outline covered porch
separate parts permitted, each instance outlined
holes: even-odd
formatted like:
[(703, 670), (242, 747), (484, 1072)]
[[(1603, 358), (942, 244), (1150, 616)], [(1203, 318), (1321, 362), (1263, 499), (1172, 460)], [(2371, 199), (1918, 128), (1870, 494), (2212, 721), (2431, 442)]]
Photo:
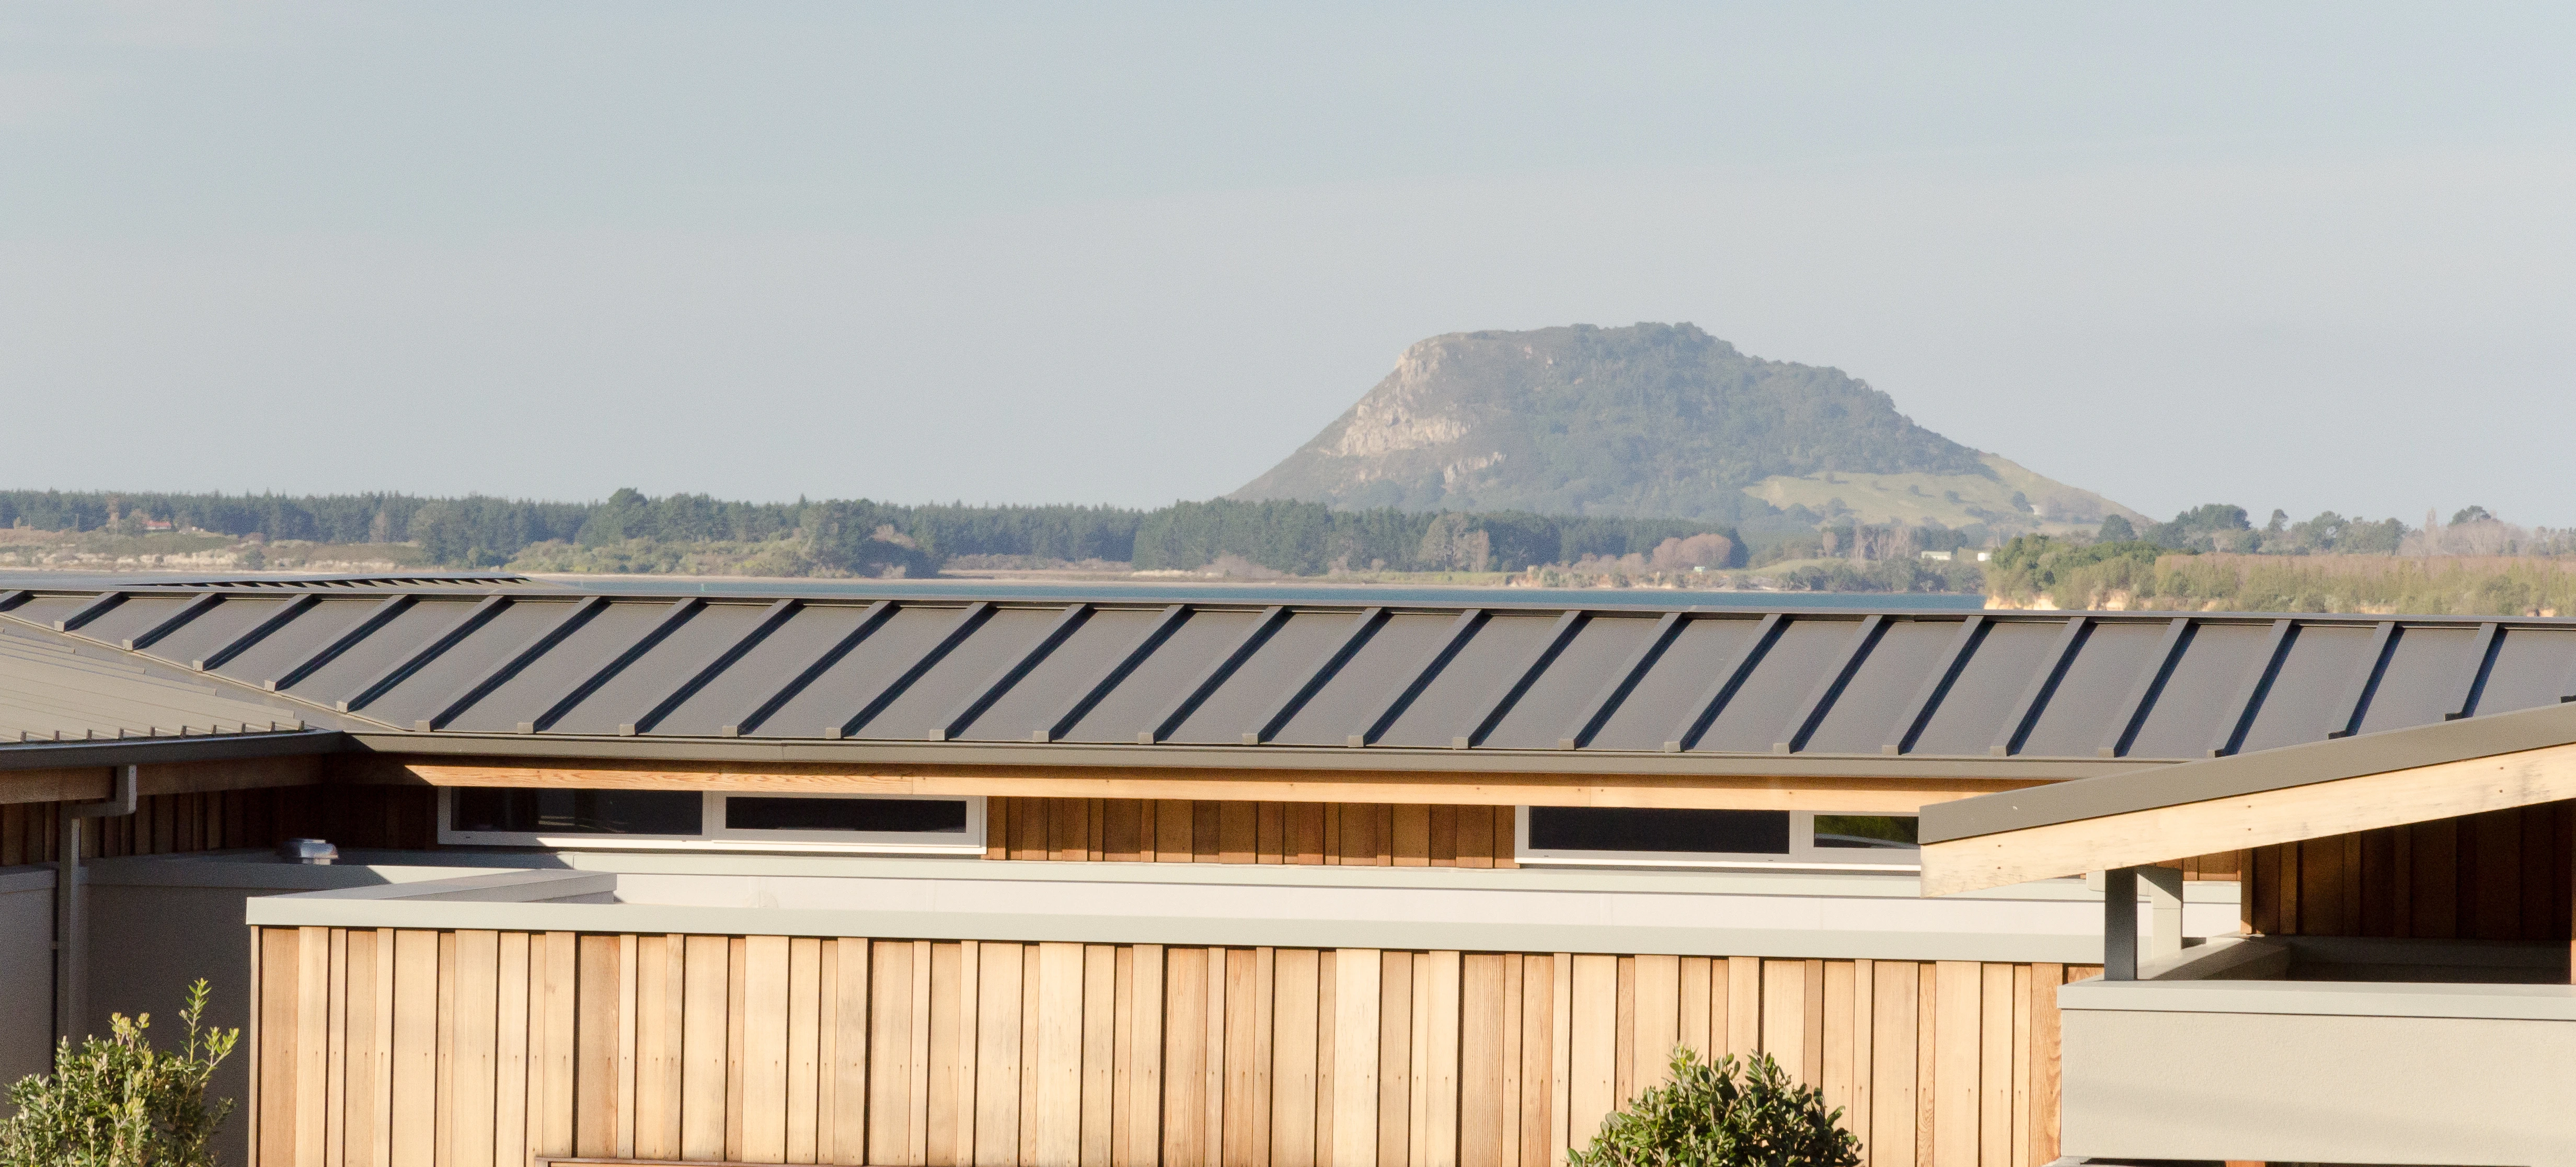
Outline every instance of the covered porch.
[[(2576, 893), (2576, 709), (2563, 705), (2196, 763), (1925, 809), (1924, 892), (1935, 897), (2087, 872), (2104, 886), (2105, 977), (2062, 987), (2063, 1151), (2074, 1159), (2541, 1165), (2576, 1163), (2576, 985), (2570, 985), (2570, 940)], [(2247, 874), (2241, 934), (2192, 942), (2152, 921), (2171, 883), (2152, 863), (2229, 849), (2241, 852)]]

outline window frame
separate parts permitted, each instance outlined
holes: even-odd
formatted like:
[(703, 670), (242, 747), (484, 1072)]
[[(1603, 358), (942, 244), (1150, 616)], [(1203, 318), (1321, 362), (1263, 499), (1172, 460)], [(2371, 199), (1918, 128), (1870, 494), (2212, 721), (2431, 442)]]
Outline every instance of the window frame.
[[(453, 827), (453, 802), (459, 787), (443, 788), (437, 801), (437, 840), (441, 845), (542, 847), (559, 850), (641, 850), (982, 857), (987, 847), (987, 799), (979, 795), (924, 795), (859, 792), (760, 791), (702, 791), (701, 831), (693, 835), (460, 831)], [(735, 795), (746, 797), (775, 797), (965, 802), (967, 826), (954, 842), (926, 842), (922, 832), (787, 831), (725, 828), (724, 800)]]
[[(1877, 847), (1821, 847), (1814, 842), (1816, 811), (1789, 811), (1790, 851), (1784, 854), (1713, 852), (1647, 852), (1579, 850), (1533, 850), (1529, 838), (1532, 806), (1515, 806), (1514, 847), (1516, 861), (1526, 867), (1626, 867), (1696, 869), (1768, 869), (1920, 873), (1919, 848)], [(1878, 815), (1919, 818), (1919, 810), (1847, 811), (1826, 812), (1838, 815)], [(1898, 851), (1910, 857), (1907, 862), (1858, 862), (1841, 857), (1879, 856)]]

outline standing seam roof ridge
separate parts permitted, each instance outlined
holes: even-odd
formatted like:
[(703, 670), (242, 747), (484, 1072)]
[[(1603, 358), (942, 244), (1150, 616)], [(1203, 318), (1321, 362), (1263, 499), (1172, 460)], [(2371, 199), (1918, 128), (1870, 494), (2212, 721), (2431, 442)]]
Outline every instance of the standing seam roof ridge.
[(827, 740), (853, 736), (879, 716), (951, 652), (986, 624), (995, 607), (991, 601), (979, 601), (960, 612), (949, 628), (901, 671), (888, 678), (872, 697), (841, 723), (824, 727), (823, 735)]
[(632, 723), (633, 733), (649, 733), (663, 720), (748, 654), (802, 610), (802, 600), (794, 597), (780, 599), (765, 609), (753, 627), (668, 692)]
[[(1270, 740), (1290, 723), (1387, 622), (1387, 608), (1374, 606), (1360, 611), (1347, 629), (1268, 705), (1269, 712), (1240, 737), (1243, 745), (1260, 745)], [(1214, 687), (1223, 687), (1221, 679)]]
[(1771, 613), (1764, 616), (1750, 634), (1746, 644), (1726, 667), (1718, 672), (1708, 687), (1685, 712), (1664, 746), (1664, 753), (1690, 752), (1768, 655), (1790, 623), (1790, 619), (1782, 613)]
[(1095, 607), (1087, 602), (1075, 602), (1067, 605), (1036, 641), (1014, 656), (968, 692), (965, 698), (931, 730), (930, 740), (949, 740), (959, 737), (1011, 689), (1039, 666), (1088, 621)]
[(1477, 705), (1463, 732), (1452, 737), (1452, 749), (1472, 748), (1483, 742), (1579, 633), (1588, 620), (1588, 613), (1578, 609), (1570, 609), (1560, 615), (1518, 668), (1507, 674), (1486, 698)]
[(1422, 655), (1412, 669), (1398, 675), (1357, 732), (1346, 737), (1346, 745), (1364, 747), (1375, 743), (1466, 646), (1470, 639), (1485, 625), (1488, 613), (1482, 608), (1469, 608), (1460, 613), (1435, 644)]

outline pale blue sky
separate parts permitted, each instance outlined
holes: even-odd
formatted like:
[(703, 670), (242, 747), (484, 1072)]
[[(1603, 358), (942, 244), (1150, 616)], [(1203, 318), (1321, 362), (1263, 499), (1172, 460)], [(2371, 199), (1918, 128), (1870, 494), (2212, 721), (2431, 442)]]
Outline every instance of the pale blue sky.
[(1841, 366), (1929, 427), (2158, 514), (2208, 500), (2407, 517), (2477, 501), (2521, 522), (2576, 524), (2565, 464), (2576, 433), (2576, 17), (2564, 6), (2187, 5), (942, 6), (453, 4), (8, 6), (0, 20), (0, 485), (300, 491), (390, 489), (591, 498), (611, 490), (1150, 505), (1230, 491), (1288, 453), (1374, 383), (1413, 339), (1457, 330), (1689, 320), (1763, 357)]

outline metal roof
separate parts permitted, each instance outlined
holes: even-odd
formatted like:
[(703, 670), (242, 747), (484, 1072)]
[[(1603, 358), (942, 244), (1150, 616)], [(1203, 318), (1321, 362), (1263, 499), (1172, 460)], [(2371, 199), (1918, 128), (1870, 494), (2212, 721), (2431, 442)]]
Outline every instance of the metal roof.
[[(2238, 755), (1963, 799), (1924, 808), (1918, 836), (1925, 843), (1946, 842), (2189, 804), (2576, 743), (2576, 706), (2554, 704), (2486, 717), (2431, 723), (2374, 735), (2308, 743), (2252, 755)], [(2319, 835), (2350, 833), (2349, 822), (2340, 822)], [(2415, 821), (2400, 810), (2394, 821)], [(2471, 781), (2492, 781), (2492, 775), (2481, 774)]]
[(496, 737), (532, 746), (581, 740), (904, 747), (907, 758), (1006, 744), (1027, 760), (1116, 746), (1121, 759), (1216, 750), (1241, 758), (1284, 751), (1383, 759), (1385, 768), (1452, 768), (1471, 758), (1688, 770), (1776, 767), (1772, 772), (2015, 773), (2044, 761), (2055, 778), (2242, 753), (2555, 704), (2570, 696), (2576, 621), (2428, 617), (1607, 607), (1522, 602), (1502, 591), (1490, 605), (1354, 605), (985, 598), (596, 593), (561, 587), (430, 587), (276, 593), (214, 586), (0, 592), (0, 618), (312, 710), (321, 723), (417, 742)]
[(302, 730), (301, 713), (284, 705), (226, 695), (223, 686), (150, 668), (141, 663), (81, 653), (74, 644), (47, 642), (0, 628), (0, 746), (20, 743), (142, 739)]
[(240, 576), (173, 579), (154, 578), (137, 581), (130, 588), (203, 588), (269, 592), (286, 591), (325, 590), (532, 587), (548, 586), (546, 582), (522, 575), (483, 573), (409, 573), (376, 575), (330, 575)]

